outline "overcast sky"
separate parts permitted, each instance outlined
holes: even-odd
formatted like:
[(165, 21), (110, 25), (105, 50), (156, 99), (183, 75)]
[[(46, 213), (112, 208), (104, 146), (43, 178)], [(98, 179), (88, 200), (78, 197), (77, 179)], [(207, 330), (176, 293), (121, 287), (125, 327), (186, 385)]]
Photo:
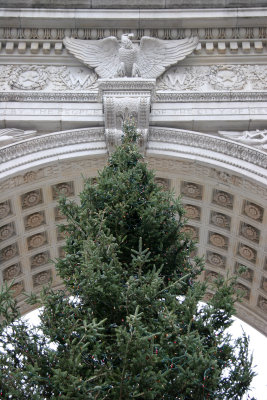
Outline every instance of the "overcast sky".
[[(250, 326), (242, 321), (236, 319), (233, 325), (230, 329), (232, 335), (237, 337), (243, 334), (242, 328), (250, 338), (250, 348), (253, 354), (254, 360), (255, 370), (258, 375), (254, 379), (252, 383), (250, 395), (252, 398), (252, 394), (257, 400), (267, 400), (267, 338)], [(24, 316), (34, 325), (38, 324), (38, 309)]]

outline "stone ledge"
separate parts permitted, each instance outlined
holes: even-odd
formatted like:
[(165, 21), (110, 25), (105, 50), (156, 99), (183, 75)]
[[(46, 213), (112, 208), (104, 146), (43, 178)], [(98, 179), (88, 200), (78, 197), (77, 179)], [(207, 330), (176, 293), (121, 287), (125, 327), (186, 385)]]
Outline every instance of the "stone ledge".
[[(8, 8), (56, 8), (69, 9), (74, 8), (79, 9), (88, 9), (93, 8), (102, 9), (114, 9), (118, 8), (127, 9), (134, 9), (138, 8), (147, 9), (156, 8), (160, 9), (169, 8), (180, 8), (185, 9), (194, 8), (198, 9), (207, 8), (218, 8), (218, 0), (151, 0), (147, 1), (141, 0), (133, 0), (130, 2), (127, 0), (66, 0), (68, 1), (60, 0), (8, 0)], [(220, 0), (220, 8), (251, 8), (251, 0)], [(254, 0), (253, 5), (255, 7), (266, 7), (266, 0)], [(6, 0), (0, 0), (0, 7), (6, 7), (7, 4)]]

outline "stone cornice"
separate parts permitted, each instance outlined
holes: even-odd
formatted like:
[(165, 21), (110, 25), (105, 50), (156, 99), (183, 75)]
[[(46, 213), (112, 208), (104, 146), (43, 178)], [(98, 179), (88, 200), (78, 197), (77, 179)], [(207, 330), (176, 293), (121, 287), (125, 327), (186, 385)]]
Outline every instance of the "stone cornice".
[(69, 9), (22, 9), (0, 8), (0, 23), (2, 27), (10, 26), (19, 28), (44, 27), (48, 28), (51, 27), (86, 28), (97, 28), (105, 26), (107, 28), (140, 29), (157, 27), (162, 29), (179, 27), (183, 28), (206, 27), (225, 27), (264, 26), (266, 21), (267, 11), (267, 7), (258, 7), (260, 8), (228, 9), (223, 8), (213, 9), (151, 9), (147, 10), (143, 9), (118, 9), (114, 10), (110, 9), (93, 9), (89, 10)]

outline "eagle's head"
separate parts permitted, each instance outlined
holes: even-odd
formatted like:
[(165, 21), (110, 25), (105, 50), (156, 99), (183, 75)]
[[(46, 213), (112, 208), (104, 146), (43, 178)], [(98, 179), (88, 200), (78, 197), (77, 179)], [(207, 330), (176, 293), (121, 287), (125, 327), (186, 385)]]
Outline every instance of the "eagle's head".
[(133, 33), (126, 33), (121, 36), (121, 43), (124, 48), (130, 49), (133, 47), (132, 40), (131, 42), (130, 38), (135, 36), (134, 35)]

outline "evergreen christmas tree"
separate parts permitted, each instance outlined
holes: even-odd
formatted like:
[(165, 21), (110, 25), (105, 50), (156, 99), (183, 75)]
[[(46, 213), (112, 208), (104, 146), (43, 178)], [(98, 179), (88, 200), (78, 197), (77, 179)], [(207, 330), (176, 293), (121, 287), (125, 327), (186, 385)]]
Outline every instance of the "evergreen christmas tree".
[(182, 231), (185, 221), (182, 206), (172, 193), (164, 191), (156, 184), (153, 172), (149, 171), (136, 146), (138, 136), (133, 126), (127, 126), (122, 144), (118, 147), (96, 180), (87, 180), (78, 205), (61, 198), (61, 209), (69, 223), (61, 228), (67, 232), (65, 257), (57, 261), (56, 268), (65, 285), (65, 290), (55, 291), (48, 287), (44, 288), (40, 296), (30, 295), (28, 301), (36, 306), (41, 304), (40, 325), (31, 330), (21, 318), (9, 287), (2, 288), (0, 299), (1, 322), (0, 327), (0, 399), (31, 400), (60, 399), (125, 400), (129, 399), (152, 400), (198, 400), (211, 399), (234, 400), (241, 399), (248, 389), (254, 375), (248, 353), (248, 339), (244, 336), (234, 341), (225, 331), (231, 324), (236, 299), (234, 279), (220, 279), (213, 283), (215, 295), (204, 305), (200, 303), (205, 294), (208, 285), (197, 280), (203, 268), (201, 259), (190, 257), (195, 245)]

